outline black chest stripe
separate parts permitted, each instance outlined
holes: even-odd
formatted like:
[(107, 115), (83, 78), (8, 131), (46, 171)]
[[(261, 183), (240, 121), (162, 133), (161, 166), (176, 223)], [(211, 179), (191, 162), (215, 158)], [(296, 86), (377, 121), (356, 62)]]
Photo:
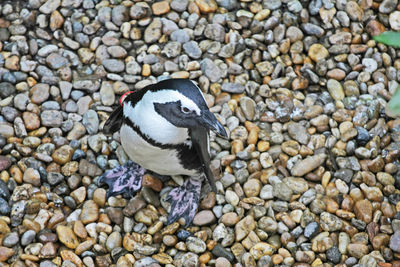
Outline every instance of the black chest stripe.
[(137, 125), (132, 122), (128, 117), (124, 117), (124, 123), (137, 133), (140, 137), (153, 146), (158, 147), (162, 149), (176, 150), (178, 153), (179, 160), (183, 167), (187, 169), (194, 170), (201, 170), (201, 164), (200, 159), (195, 149), (190, 147), (185, 144), (163, 144), (156, 141), (145, 134), (141, 131)]

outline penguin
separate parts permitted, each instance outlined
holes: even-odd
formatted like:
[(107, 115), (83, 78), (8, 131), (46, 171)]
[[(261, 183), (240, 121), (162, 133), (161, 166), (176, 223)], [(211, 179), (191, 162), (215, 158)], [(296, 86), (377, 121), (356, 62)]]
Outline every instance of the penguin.
[(132, 196), (141, 188), (142, 177), (147, 170), (157, 175), (166, 176), (181, 175), (185, 177), (184, 184), (169, 191), (167, 199), (171, 204), (171, 210), (168, 217), (168, 225), (180, 218), (184, 218), (186, 226), (190, 225), (196, 213), (200, 196), (202, 182), (205, 177), (212, 189), (216, 193), (215, 181), (210, 166), (209, 134), (211, 130), (225, 139), (227, 135), (225, 128), (208, 108), (201, 90), (195, 83), (188, 79), (166, 79), (154, 84), (149, 85), (142, 89), (128, 94), (120, 100), (121, 105), (110, 115), (103, 128), (106, 133), (113, 133), (119, 131), (121, 144), (124, 150), (130, 159), (125, 165), (117, 167), (104, 173), (100, 178), (100, 181), (109, 185), (108, 197), (126, 192)]

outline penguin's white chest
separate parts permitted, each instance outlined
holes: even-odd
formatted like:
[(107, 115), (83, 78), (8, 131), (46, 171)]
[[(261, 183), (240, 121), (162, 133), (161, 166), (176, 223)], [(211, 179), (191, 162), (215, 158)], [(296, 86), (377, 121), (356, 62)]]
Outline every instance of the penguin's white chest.
[(129, 126), (125, 125), (122, 125), (120, 132), (121, 143), (125, 151), (131, 160), (145, 168), (161, 175), (187, 175), (191, 176), (196, 174), (196, 170), (188, 170), (184, 168), (180, 162), (178, 151), (174, 149), (164, 149), (151, 144), (144, 139)]

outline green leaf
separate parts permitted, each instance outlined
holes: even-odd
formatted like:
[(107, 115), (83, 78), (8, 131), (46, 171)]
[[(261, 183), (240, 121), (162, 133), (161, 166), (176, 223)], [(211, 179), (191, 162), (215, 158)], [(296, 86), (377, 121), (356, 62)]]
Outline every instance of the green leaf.
[(396, 90), (396, 91), (389, 102), (387, 107), (392, 114), (393, 112), (393, 115), (400, 115), (400, 85)]
[(373, 37), (374, 40), (378, 42), (380, 42), (386, 45), (392, 46), (398, 48), (400, 48), (400, 32), (386, 31), (379, 35)]

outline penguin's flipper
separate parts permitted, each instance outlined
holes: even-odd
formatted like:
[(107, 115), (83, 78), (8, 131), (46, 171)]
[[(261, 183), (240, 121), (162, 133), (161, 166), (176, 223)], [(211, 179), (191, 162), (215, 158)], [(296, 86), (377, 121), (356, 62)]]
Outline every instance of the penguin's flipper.
[(121, 127), (123, 120), (123, 108), (124, 107), (120, 106), (112, 112), (109, 117), (105, 123), (103, 127), (103, 131), (106, 133), (111, 133), (111, 134), (118, 131)]
[(175, 188), (170, 191), (166, 200), (171, 203), (171, 209), (168, 218), (168, 225), (176, 221), (180, 218), (185, 218), (185, 227), (189, 226), (192, 222), (196, 213), (199, 203), (202, 182), (191, 178), (185, 180), (183, 185)]
[(121, 194), (126, 193), (132, 197), (142, 186), (142, 177), (147, 170), (130, 160), (125, 164), (114, 168), (114, 169), (106, 171), (99, 179), (99, 183), (105, 183), (109, 186), (109, 190), (107, 192), (107, 198), (112, 196)]

